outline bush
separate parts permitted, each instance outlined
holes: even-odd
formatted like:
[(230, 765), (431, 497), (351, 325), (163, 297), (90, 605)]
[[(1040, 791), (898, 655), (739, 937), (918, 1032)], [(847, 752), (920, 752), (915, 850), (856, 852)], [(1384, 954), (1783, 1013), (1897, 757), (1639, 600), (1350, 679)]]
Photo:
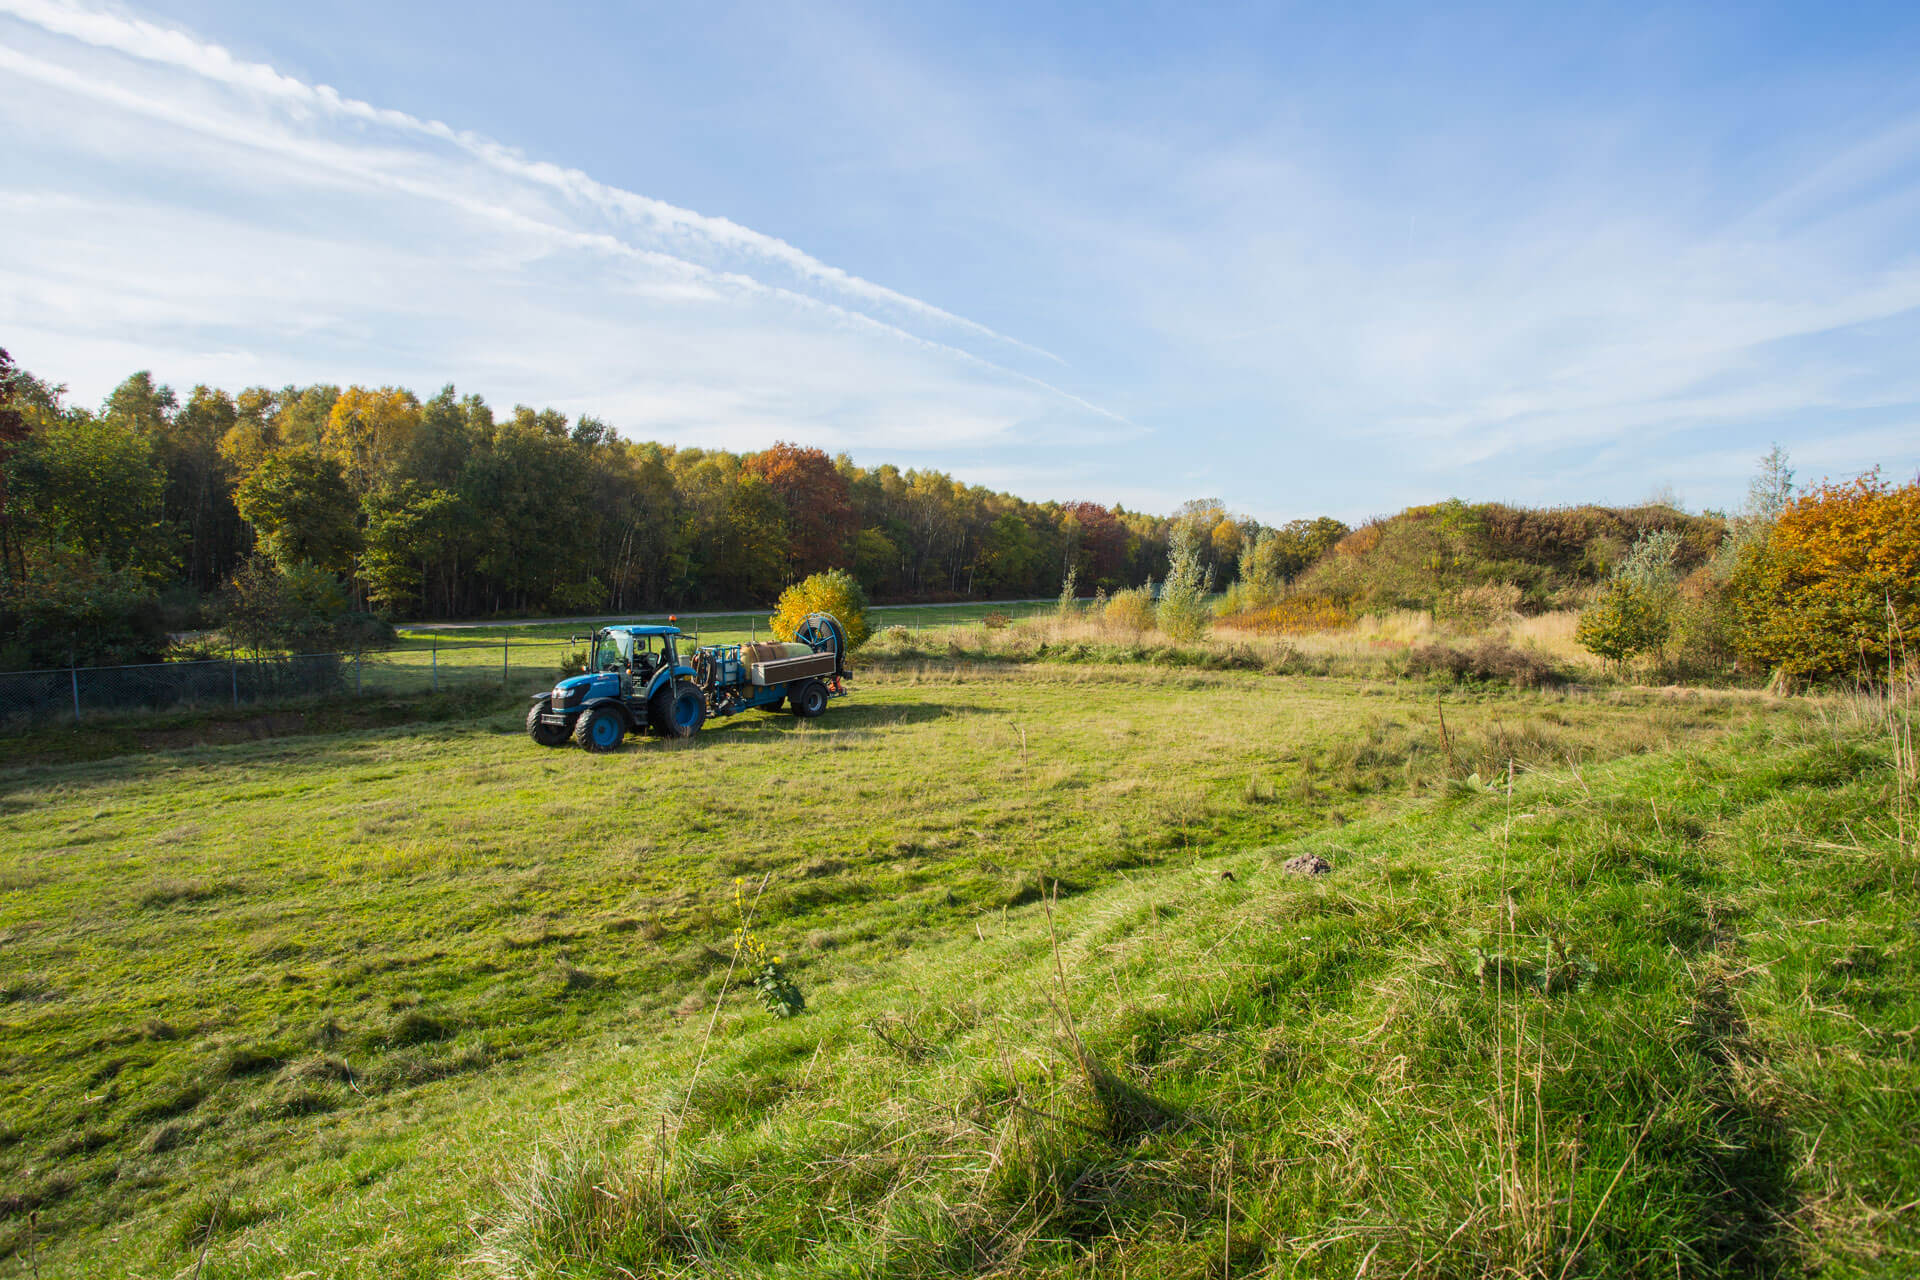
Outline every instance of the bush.
[(1160, 629), (1175, 640), (1195, 640), (1205, 635), (1211, 620), (1207, 598), (1212, 586), (1211, 569), (1203, 564), (1201, 548), (1188, 527), (1184, 523), (1175, 525), (1170, 540), (1169, 571), (1161, 590), (1157, 615)]
[(1565, 677), (1548, 659), (1533, 651), (1517, 648), (1500, 639), (1489, 638), (1466, 650), (1442, 644), (1428, 644), (1415, 647), (1409, 653), (1408, 670), (1413, 675), (1441, 675), (1456, 681), (1472, 679), (1506, 682), (1520, 688), (1549, 687), (1564, 683)]
[(842, 568), (814, 574), (787, 588), (780, 596), (775, 613), (769, 620), (770, 628), (778, 639), (790, 642), (807, 616), (815, 611), (832, 614), (846, 630), (849, 650), (857, 650), (871, 637), (866, 593), (853, 576)]
[(1262, 634), (1307, 634), (1341, 629), (1354, 623), (1353, 616), (1344, 605), (1324, 595), (1300, 594), (1285, 598), (1267, 607), (1220, 619), (1220, 625), (1225, 628)]
[(1734, 644), (1740, 652), (1795, 678), (1884, 677), (1892, 654), (1914, 643), (1906, 638), (1920, 628), (1920, 482), (1890, 489), (1875, 472), (1845, 485), (1819, 485), (1783, 510), (1770, 532), (1744, 546), (1727, 586), (1734, 616)]
[(985, 629), (992, 630), (1003, 630), (1011, 625), (1012, 617), (1007, 613), (995, 611), (987, 613), (982, 619), (982, 623)]
[(26, 578), (0, 594), (0, 670), (158, 662), (169, 644), (161, 607), (146, 579), (131, 568), (110, 568), (104, 559), (60, 552), (30, 563)]
[(1154, 603), (1150, 584), (1118, 592), (1107, 603), (1103, 612), (1103, 622), (1113, 629), (1137, 635), (1151, 631), (1155, 625)]
[(1626, 578), (1616, 578), (1607, 587), (1596, 604), (1581, 615), (1575, 631), (1575, 640), (1591, 652), (1613, 664), (1621, 665), (1638, 656), (1659, 649), (1671, 635), (1672, 625), (1667, 598), (1658, 590)]
[(375, 648), (390, 644), (394, 636), (392, 625), (376, 615), (352, 610), (344, 582), (332, 572), (305, 562), (283, 568), (265, 556), (255, 556), (244, 562), (230, 581), (223, 599), (222, 640), (256, 655), (272, 652), (318, 652)]

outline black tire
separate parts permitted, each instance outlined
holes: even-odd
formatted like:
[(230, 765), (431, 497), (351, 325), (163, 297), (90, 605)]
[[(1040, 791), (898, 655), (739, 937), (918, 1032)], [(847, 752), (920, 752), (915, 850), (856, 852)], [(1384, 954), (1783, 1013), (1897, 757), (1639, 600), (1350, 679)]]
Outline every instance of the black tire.
[(682, 679), (663, 684), (649, 699), (649, 721), (655, 732), (668, 737), (689, 738), (700, 730), (706, 718), (706, 699), (703, 690), (691, 681)]
[(615, 706), (598, 706), (582, 712), (576, 720), (571, 735), (574, 742), (586, 751), (597, 753), (609, 752), (618, 748), (627, 731), (626, 718)]
[(526, 727), (529, 736), (535, 743), (544, 747), (555, 748), (563, 746), (568, 740), (568, 731), (563, 727), (542, 723), (541, 716), (550, 709), (550, 700), (543, 699), (534, 703), (527, 716)]
[(803, 718), (816, 718), (826, 710), (828, 703), (828, 693), (826, 687), (817, 681), (809, 680), (790, 692), (787, 698), (795, 714)]

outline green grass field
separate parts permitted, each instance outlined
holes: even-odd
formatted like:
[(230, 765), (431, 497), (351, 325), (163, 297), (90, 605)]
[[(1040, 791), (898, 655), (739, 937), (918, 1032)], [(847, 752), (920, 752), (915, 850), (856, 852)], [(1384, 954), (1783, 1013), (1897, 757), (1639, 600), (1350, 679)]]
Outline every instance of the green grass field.
[[(1744, 694), (1448, 692), (1421, 685), (1221, 671), (901, 659), (878, 664), (818, 722), (750, 713), (683, 743), (639, 741), (608, 757), (533, 747), (505, 699), (470, 703), (480, 714), (12, 765), (1, 772), (0, 1274), (173, 1276), (1074, 1275), (1910, 1275), (1919, 1264), (1920, 895), (1894, 820), (1889, 746), (1867, 717)], [(806, 1013), (777, 1020), (731, 974), (737, 891), (808, 997)], [(1319, 855), (1331, 872), (1297, 877), (1283, 863)]]

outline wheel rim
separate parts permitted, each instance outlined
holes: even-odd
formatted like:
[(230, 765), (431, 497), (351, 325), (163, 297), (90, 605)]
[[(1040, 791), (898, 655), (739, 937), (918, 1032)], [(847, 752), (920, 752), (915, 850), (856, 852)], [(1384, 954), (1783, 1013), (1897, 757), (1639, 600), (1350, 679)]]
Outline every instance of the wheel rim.
[(676, 721), (682, 728), (698, 723), (703, 709), (698, 699), (690, 695), (684, 695), (676, 702)]
[(617, 727), (610, 717), (602, 717), (597, 719), (591, 728), (591, 732), (596, 744), (603, 746), (610, 746), (617, 739)]

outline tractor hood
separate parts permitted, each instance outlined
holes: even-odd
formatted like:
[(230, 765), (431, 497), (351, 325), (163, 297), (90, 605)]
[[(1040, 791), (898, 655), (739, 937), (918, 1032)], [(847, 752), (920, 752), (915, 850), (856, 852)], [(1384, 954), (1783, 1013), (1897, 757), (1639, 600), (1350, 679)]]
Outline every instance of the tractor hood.
[(554, 686), (554, 694), (565, 696), (569, 700), (591, 696), (596, 692), (594, 685), (603, 684), (607, 687), (602, 692), (609, 695), (618, 694), (621, 677), (616, 673), (587, 673), (563, 679)]

